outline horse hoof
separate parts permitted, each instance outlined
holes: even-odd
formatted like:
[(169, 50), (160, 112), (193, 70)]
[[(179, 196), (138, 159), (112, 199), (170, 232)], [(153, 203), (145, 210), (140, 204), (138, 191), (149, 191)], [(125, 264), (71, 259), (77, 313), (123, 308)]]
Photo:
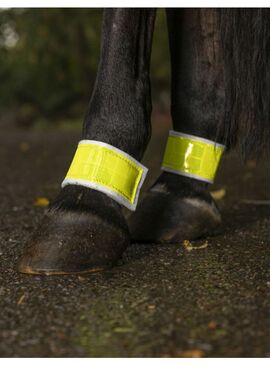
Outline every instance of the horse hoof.
[(129, 217), (129, 225), (132, 241), (167, 243), (173, 243), (180, 242), (186, 239), (190, 240), (194, 240), (210, 234), (216, 233), (221, 221), (221, 217), (219, 212), (213, 199), (209, 196), (207, 200), (202, 199), (202, 197), (179, 197), (172, 193), (160, 190), (156, 187), (149, 191), (138, 206), (136, 212)]
[(129, 243), (130, 239), (127, 227), (119, 207), (118, 211), (107, 206), (107, 214), (114, 216), (105, 220), (106, 213), (98, 214), (98, 212), (93, 210), (78, 209), (74, 210), (60, 209), (51, 209), (46, 213), (40, 226), (28, 244), (18, 265), (18, 271), (22, 273), (45, 275), (78, 274), (99, 271), (113, 266), (122, 255)]

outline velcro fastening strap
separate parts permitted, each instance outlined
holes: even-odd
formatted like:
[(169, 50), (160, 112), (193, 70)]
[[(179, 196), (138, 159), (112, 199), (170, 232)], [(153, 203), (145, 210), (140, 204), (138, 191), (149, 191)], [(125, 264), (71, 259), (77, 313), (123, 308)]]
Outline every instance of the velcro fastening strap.
[(225, 149), (225, 146), (210, 140), (195, 136), (185, 134), (170, 130), (162, 165), (162, 170), (173, 173), (190, 177), (210, 183), (213, 183), (216, 172), (222, 155)]
[(104, 193), (116, 201), (129, 209), (135, 211), (140, 190), (146, 176), (148, 169), (126, 153), (108, 144), (102, 142), (91, 140), (83, 140), (79, 142), (77, 150), (67, 174), (62, 184), (62, 187), (69, 185), (81, 185)]

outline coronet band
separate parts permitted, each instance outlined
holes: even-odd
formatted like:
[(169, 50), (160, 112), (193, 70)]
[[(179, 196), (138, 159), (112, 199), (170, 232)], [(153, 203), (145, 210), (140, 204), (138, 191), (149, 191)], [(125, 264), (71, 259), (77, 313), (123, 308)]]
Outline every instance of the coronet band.
[(148, 169), (128, 154), (109, 144), (103, 142), (92, 140), (81, 140), (78, 145), (76, 152), (66, 176), (61, 186), (72, 185), (81, 185), (104, 193), (122, 205), (133, 211), (136, 209), (140, 190), (145, 179)]
[(225, 149), (225, 146), (210, 140), (196, 136), (186, 134), (170, 130), (161, 169), (165, 171), (185, 176), (204, 181), (209, 183), (213, 183), (218, 166), (222, 155)]

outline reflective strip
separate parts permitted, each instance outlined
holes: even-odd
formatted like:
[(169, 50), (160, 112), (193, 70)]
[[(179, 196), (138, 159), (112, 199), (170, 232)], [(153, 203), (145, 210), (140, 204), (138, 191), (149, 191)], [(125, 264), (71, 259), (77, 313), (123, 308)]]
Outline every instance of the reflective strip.
[(102, 142), (91, 140), (83, 140), (79, 142), (77, 150), (67, 174), (62, 184), (63, 187), (69, 184), (74, 185), (82, 185), (102, 192), (129, 209), (135, 211), (140, 190), (146, 176), (148, 169), (126, 153), (108, 144)]
[(210, 183), (213, 183), (216, 172), (222, 155), (225, 149), (225, 146), (203, 138), (173, 131), (170, 131), (162, 165), (162, 170), (173, 173), (190, 177)]

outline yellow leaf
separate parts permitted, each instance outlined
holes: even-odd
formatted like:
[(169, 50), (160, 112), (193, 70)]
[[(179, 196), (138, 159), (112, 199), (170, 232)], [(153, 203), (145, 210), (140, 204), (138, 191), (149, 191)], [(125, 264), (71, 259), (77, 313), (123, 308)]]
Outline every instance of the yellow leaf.
[(35, 199), (33, 203), (34, 206), (39, 206), (44, 207), (48, 206), (49, 202), (49, 200), (45, 197), (39, 197)]
[(190, 241), (188, 240), (184, 240), (183, 243), (184, 248), (188, 251), (192, 251), (193, 247)]
[(17, 305), (21, 305), (23, 303), (25, 298), (25, 294), (23, 294), (19, 299), (17, 303)]
[(177, 357), (192, 358), (200, 358), (204, 356), (205, 354), (202, 350), (196, 349), (190, 349), (192, 350), (188, 350), (180, 352), (177, 353)]
[(223, 188), (215, 191), (210, 192), (210, 193), (213, 198), (213, 199), (218, 200), (220, 200), (224, 198), (226, 194), (226, 190)]
[(183, 243), (184, 248), (189, 252), (193, 250), (203, 249), (208, 247), (208, 241), (205, 241), (202, 245), (198, 246), (193, 246), (191, 242), (188, 240), (184, 240)]

